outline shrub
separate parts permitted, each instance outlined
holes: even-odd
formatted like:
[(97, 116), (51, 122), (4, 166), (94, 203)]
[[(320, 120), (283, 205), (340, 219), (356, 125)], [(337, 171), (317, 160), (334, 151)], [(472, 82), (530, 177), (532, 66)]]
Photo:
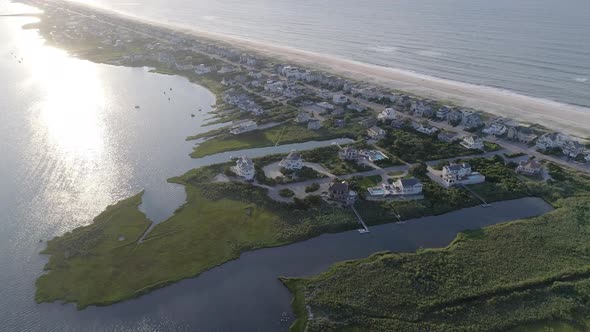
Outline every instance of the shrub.
[(305, 192), (308, 193), (317, 191), (320, 187), (319, 183), (315, 182), (305, 188)]
[(286, 188), (279, 191), (279, 195), (282, 197), (292, 197), (296, 194), (291, 190)]

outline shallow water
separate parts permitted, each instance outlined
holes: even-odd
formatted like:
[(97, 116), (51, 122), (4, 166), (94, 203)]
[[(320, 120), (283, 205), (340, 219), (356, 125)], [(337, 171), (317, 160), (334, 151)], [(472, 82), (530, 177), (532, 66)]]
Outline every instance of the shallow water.
[[(232, 155), (258, 156), (270, 152), (287, 152), (293, 148), (301, 149), (324, 145), (331, 142), (311, 142), (305, 144), (227, 153), (196, 160), (187, 157), (194, 143), (183, 141), (186, 136), (211, 129), (199, 127), (205, 120), (215, 97), (208, 91), (181, 78), (150, 73), (145, 69), (98, 65), (68, 57), (64, 52), (43, 46), (35, 31), (23, 31), (19, 27), (31, 19), (0, 16), (0, 150), (2, 154), (0, 165), (0, 289), (0, 331), (122, 331), (201, 330), (205, 331), (286, 329), (288, 322), (280, 322), (284, 312), (290, 314), (288, 292), (277, 281), (278, 274), (295, 275), (318, 273), (335, 261), (363, 257), (379, 249), (412, 250), (421, 246), (443, 246), (460, 230), (545, 212), (550, 208), (540, 200), (530, 199), (496, 204), (481, 217), (481, 207), (404, 224), (375, 227), (372, 233), (364, 235), (352, 232), (324, 236), (294, 245), (244, 254), (242, 259), (223, 265), (195, 279), (187, 280), (134, 300), (108, 307), (76, 311), (73, 305), (47, 304), (37, 305), (34, 301), (34, 283), (47, 259), (38, 254), (44, 246), (40, 239), (46, 240), (89, 222), (108, 205), (145, 189), (143, 209), (152, 220), (163, 221), (184, 199), (183, 187), (167, 184), (165, 180), (198, 166), (226, 160)], [(22, 7), (0, 2), (0, 12), (13, 12)]]
[(146, 1), (78, 0), (145, 18), (238, 36), (388, 67), (398, 68), (461, 82), (496, 87), (529, 95), (577, 105), (590, 106), (590, 8), (590, 2), (586, 0), (417, 0), (372, 0), (360, 2), (353, 0), (276, 0), (272, 1), (262, 0), (152, 0)]

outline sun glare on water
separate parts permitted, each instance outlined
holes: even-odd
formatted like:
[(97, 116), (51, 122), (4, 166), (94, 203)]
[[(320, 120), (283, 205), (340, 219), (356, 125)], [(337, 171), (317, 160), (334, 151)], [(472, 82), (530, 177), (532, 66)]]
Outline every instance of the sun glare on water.
[(103, 150), (104, 138), (104, 126), (101, 115), (105, 101), (104, 91), (96, 67), (84, 61), (77, 61), (65, 56), (62, 52), (51, 48), (44, 48), (43, 55), (36, 57), (30, 65), (32, 73), (31, 77), (32, 83), (43, 82), (43, 97), (35, 107), (38, 111), (38, 127), (45, 131), (50, 144), (62, 153), (89, 161), (98, 158)]

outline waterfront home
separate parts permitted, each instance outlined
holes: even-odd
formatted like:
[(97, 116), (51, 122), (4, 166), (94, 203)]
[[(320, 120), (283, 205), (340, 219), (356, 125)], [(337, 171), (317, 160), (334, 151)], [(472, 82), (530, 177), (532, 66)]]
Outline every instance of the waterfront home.
[(347, 103), (348, 101), (348, 97), (342, 94), (335, 94), (332, 98), (332, 102), (336, 105), (342, 105)]
[(380, 186), (372, 187), (367, 189), (370, 197), (375, 198), (397, 197), (404, 196), (410, 196), (422, 194), (423, 186), (418, 179), (414, 178), (408, 179), (399, 179), (391, 185), (387, 184), (381, 184)]
[(249, 181), (253, 179), (255, 175), (255, 169), (253, 161), (250, 158), (246, 157), (241, 157), (237, 159), (236, 164), (235, 166), (231, 167), (232, 172), (233, 172), (237, 175)]
[(506, 133), (507, 129), (505, 125), (498, 123), (493, 123), (488, 127), (482, 130), (482, 132), (488, 135), (500, 136)]
[(375, 140), (379, 140), (385, 137), (386, 133), (385, 130), (382, 129), (376, 126), (373, 126), (367, 130), (367, 134), (369, 138)]
[(336, 117), (340, 117), (344, 115), (345, 114), (345, 110), (342, 108), (336, 108), (331, 112), (331, 116), (332, 115)]
[(442, 131), (437, 135), (438, 140), (449, 143), (452, 143), (458, 140), (457, 134), (452, 132)]
[(537, 176), (541, 174), (543, 169), (542, 165), (534, 159), (530, 159), (532, 160), (521, 160), (516, 168), (516, 173), (523, 174), (530, 176)]
[(209, 67), (204, 64), (198, 64), (200, 65), (196, 66), (194, 70), (197, 75), (202, 75), (210, 73), (214, 69), (211, 67)]
[(322, 124), (320, 120), (318, 119), (310, 119), (307, 124), (307, 129), (314, 130), (319, 130), (322, 126)]
[(424, 134), (428, 135), (432, 135), (436, 133), (439, 129), (438, 128), (414, 121), (413, 123), (412, 121), (412, 128), (417, 131)]
[(575, 158), (579, 156), (581, 154), (585, 152), (585, 147), (577, 141), (569, 140), (571, 141), (566, 142), (562, 148), (562, 153), (567, 156), (571, 158)]
[(299, 153), (295, 151), (291, 151), (288, 156), (283, 159), (279, 162), (279, 166), (289, 170), (297, 170), (301, 169), (304, 165), (303, 159), (302, 158)]
[(258, 126), (254, 121), (249, 120), (247, 121), (241, 122), (234, 125), (232, 127), (230, 131), (231, 134), (236, 135), (251, 131), (256, 130)]
[(485, 176), (477, 172), (473, 172), (471, 166), (465, 162), (461, 164), (452, 164), (448, 166), (444, 166), (442, 174), (443, 185), (447, 188), (456, 185), (461, 185), (481, 183), (485, 181)]
[(336, 201), (341, 202), (347, 205), (352, 205), (355, 201), (357, 196), (355, 192), (350, 190), (347, 181), (343, 181), (341, 182), (334, 182), (330, 184), (329, 188), (329, 192), (330, 198)]
[(540, 150), (554, 149), (555, 148), (561, 149), (563, 154), (568, 157), (575, 158), (584, 152), (585, 148), (577, 141), (572, 140), (571, 138), (563, 134), (554, 132), (545, 134), (538, 138), (536, 144), (536, 148)]
[(462, 142), (460, 144), (464, 147), (468, 149), (473, 149), (482, 150), (484, 149), (484, 145), (483, 141), (480, 137), (472, 135), (473, 136), (468, 136), (464, 138)]
[(309, 113), (305, 111), (300, 111), (295, 118), (295, 122), (301, 124), (307, 123), (312, 118), (310, 114)]
[(413, 112), (414, 116), (427, 118), (431, 118), (433, 117), (435, 113), (431, 106), (424, 101), (418, 101), (414, 103), (413, 103), (411, 107), (411, 112)]
[(590, 163), (590, 152), (585, 152), (587, 153), (584, 159), (585, 159), (586, 162)]
[(403, 118), (396, 118), (391, 121), (391, 127), (399, 129), (403, 128), (408, 126), (409, 122), (409, 119)]
[(339, 158), (344, 160), (353, 161), (357, 160), (359, 156), (358, 150), (355, 148), (351, 146), (347, 146), (345, 147), (339, 151)]
[(185, 71), (192, 70), (193, 68), (193, 66), (190, 60), (185, 60), (181, 61), (177, 61), (175, 64), (176, 69), (178, 70)]
[(460, 124), (463, 118), (463, 114), (461, 111), (457, 110), (453, 110), (449, 112), (447, 116), (448, 123), (454, 126)]
[(437, 119), (442, 120), (448, 119), (447, 118), (447, 117), (451, 109), (447, 106), (442, 106), (437, 110), (435, 115)]
[(282, 94), (283, 90), (284, 90), (285, 86), (284, 82), (279, 80), (276, 81), (269, 79), (264, 86), (264, 91), (274, 94)]
[(480, 127), (484, 125), (483, 121), (480, 115), (476, 113), (473, 113), (469, 111), (465, 111), (462, 118), (462, 122), (463, 126), (467, 129), (475, 129)]
[(319, 109), (320, 114), (328, 113), (329, 112), (335, 109), (335, 107), (334, 105), (327, 102), (320, 102), (315, 105), (320, 108)]
[(396, 119), (398, 115), (396, 111), (392, 108), (386, 108), (385, 110), (380, 113), (379, 113), (378, 117), (377, 117), (379, 121), (388, 121)]
[(507, 132), (507, 139), (523, 143), (529, 144), (539, 137), (528, 127), (516, 126), (509, 126)]
[(417, 195), (422, 193), (423, 186), (418, 179), (414, 178), (410, 178), (406, 179), (401, 178), (396, 181), (393, 185), (399, 195)]

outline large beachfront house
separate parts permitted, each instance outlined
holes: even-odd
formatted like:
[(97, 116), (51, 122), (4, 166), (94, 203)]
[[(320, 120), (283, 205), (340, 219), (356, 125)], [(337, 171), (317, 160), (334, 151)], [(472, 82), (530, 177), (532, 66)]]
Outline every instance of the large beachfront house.
[(374, 198), (381, 199), (389, 197), (399, 197), (420, 195), (422, 192), (423, 186), (418, 179), (414, 178), (407, 179), (399, 179), (392, 184), (383, 184), (376, 187), (368, 188), (369, 197)]
[(452, 164), (448, 166), (444, 166), (442, 175), (443, 185), (447, 188), (455, 185), (466, 184), (472, 184), (481, 183), (485, 181), (485, 176), (477, 172), (473, 172), (471, 167), (472, 166), (466, 163), (460, 164)]
[(297, 170), (301, 169), (304, 165), (303, 159), (302, 158), (300, 154), (295, 151), (291, 151), (290, 154), (279, 162), (279, 166), (289, 170)]
[(254, 178), (255, 174), (255, 169), (253, 161), (250, 158), (246, 157), (241, 157), (236, 160), (236, 165), (231, 168), (232, 171), (237, 175), (247, 180), (251, 180)]

